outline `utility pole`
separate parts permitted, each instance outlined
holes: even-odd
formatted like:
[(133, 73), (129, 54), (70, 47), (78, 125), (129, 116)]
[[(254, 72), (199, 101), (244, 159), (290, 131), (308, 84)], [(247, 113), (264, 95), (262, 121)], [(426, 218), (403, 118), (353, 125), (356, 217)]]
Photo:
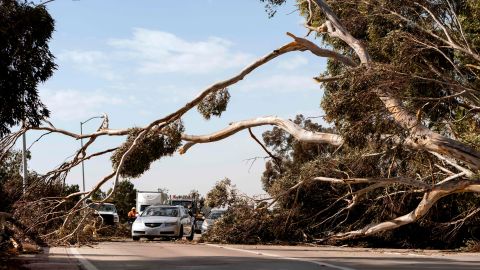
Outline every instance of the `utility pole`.
[[(83, 124), (84, 124), (93, 119), (104, 118), (104, 116), (95, 116), (85, 120), (87, 121), (80, 122), (80, 135), (83, 136)], [(83, 160), (84, 156), (82, 156), (81, 166), (82, 170), (82, 187), (83, 187), (82, 191), (85, 192), (85, 177), (84, 166), (84, 162)], [(83, 148), (83, 139), (81, 136), (81, 148)]]
[[(27, 115), (24, 115), (23, 124), (23, 128), (25, 128), (25, 130), (23, 134), (22, 135), (23, 146), (22, 147), (22, 153), (23, 173), (23, 181), (22, 185), (23, 193), (25, 196), (27, 185), (27, 159), (26, 154), (27, 156), (26, 149), (26, 134), (27, 130), (26, 125), (27, 125), (26, 116)], [(27, 97), (23, 96), (23, 101), (25, 104), (25, 111), (24, 113), (26, 114), (26, 98)]]
[[(82, 191), (85, 192), (85, 180), (84, 169), (84, 165), (83, 156), (82, 159), (81, 165), (82, 171), (82, 184), (83, 188)], [(82, 127), (83, 123), (81, 121), (80, 123), (80, 133), (81, 137), (83, 135), (83, 131)], [(81, 148), (83, 148), (83, 138), (81, 138)]]
[(23, 194), (27, 193), (26, 192), (27, 182), (27, 159), (26, 154), (27, 156), (26, 149), (26, 129), (22, 136), (23, 140), (23, 149), (22, 153), (23, 173)]

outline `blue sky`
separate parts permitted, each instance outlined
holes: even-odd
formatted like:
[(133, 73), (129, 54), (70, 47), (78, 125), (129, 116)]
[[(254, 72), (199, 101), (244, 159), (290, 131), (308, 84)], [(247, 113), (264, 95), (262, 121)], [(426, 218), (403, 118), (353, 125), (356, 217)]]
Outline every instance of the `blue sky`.
[[(144, 125), (169, 113), (182, 106), (208, 85), (235, 75), (249, 63), (292, 40), (284, 34), (288, 31), (300, 36), (306, 33), (302, 26), (302, 20), (291, 0), (279, 10), (276, 16), (269, 20), (261, 2), (257, 0), (196, 0), (170, 1), (82, 0), (78, 1), (58, 0), (48, 4), (48, 9), (56, 21), (56, 31), (50, 44), (59, 68), (50, 80), (39, 87), (41, 97), (51, 112), (51, 120), (57, 127), (79, 132), (79, 122), (104, 112), (109, 115), (111, 128), (125, 128)], [(187, 133), (199, 135), (216, 131), (235, 121), (269, 115), (291, 118), (300, 113), (310, 116), (323, 115), (319, 105), (323, 90), (311, 79), (325, 70), (325, 61), (306, 52), (295, 52), (279, 58), (260, 68), (244, 80), (230, 88), (231, 102), (223, 116), (206, 121), (194, 109), (183, 118)], [(265, 163), (261, 158), (252, 165), (247, 159), (266, 155), (245, 131), (220, 142), (195, 146), (185, 155), (178, 155), (155, 162), (147, 173), (133, 182), (138, 190), (153, 190), (166, 187), (172, 194), (184, 194), (195, 188), (204, 194), (219, 180), (227, 176), (242, 191), (250, 195), (262, 193), (260, 179)], [(59, 164), (79, 147), (79, 142), (59, 135), (52, 135), (31, 147), (32, 158), (28, 169), (42, 173)], [(88, 189), (112, 169), (107, 155), (85, 163), (86, 184)], [(100, 138), (91, 151), (104, 149), (120, 144), (123, 138)], [(81, 169), (76, 167), (66, 181), (71, 184), (81, 184)], [(93, 120), (84, 125), (86, 132), (95, 131), (100, 121)], [(27, 140), (30, 144), (40, 133), (29, 132)], [(258, 128), (253, 131), (260, 137), (265, 128)]]

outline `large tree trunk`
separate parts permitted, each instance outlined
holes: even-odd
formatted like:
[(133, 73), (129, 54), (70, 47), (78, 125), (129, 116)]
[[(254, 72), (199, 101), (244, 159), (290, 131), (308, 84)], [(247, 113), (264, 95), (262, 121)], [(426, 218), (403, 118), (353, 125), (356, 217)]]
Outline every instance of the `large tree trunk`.
[(372, 235), (380, 232), (394, 229), (404, 225), (412, 223), (425, 216), (435, 203), (442, 198), (448, 195), (461, 192), (480, 192), (480, 181), (460, 180), (458, 181), (447, 182), (437, 185), (429, 191), (425, 193), (421, 201), (415, 209), (407, 214), (385, 222), (371, 224), (361, 229), (344, 233), (340, 233), (332, 236), (331, 238), (340, 240), (349, 239), (365, 236)]
[[(394, 120), (401, 126), (409, 131), (410, 136), (405, 143), (416, 148), (435, 152), (459, 160), (468, 164), (471, 168), (476, 170), (480, 169), (480, 152), (460, 142), (441, 135), (432, 131), (425, 126), (403, 107), (401, 101), (382, 90), (378, 90), (377, 95), (391, 114)], [(372, 61), (367, 49), (363, 43), (351, 35), (342, 24), (337, 16), (323, 0), (313, 0), (316, 4), (325, 14), (327, 18), (326, 25), (330, 36), (337, 37), (349, 45), (357, 54), (362, 64), (368, 67)]]
[(410, 135), (407, 139), (406, 142), (409, 146), (430, 151), (462, 161), (469, 165), (471, 168), (476, 170), (480, 169), (480, 152), (460, 142), (441, 135), (432, 131), (423, 125), (412, 115), (403, 108), (399, 100), (386, 95), (380, 97), (381, 101), (384, 103), (386, 108), (390, 112), (397, 123), (409, 131)]

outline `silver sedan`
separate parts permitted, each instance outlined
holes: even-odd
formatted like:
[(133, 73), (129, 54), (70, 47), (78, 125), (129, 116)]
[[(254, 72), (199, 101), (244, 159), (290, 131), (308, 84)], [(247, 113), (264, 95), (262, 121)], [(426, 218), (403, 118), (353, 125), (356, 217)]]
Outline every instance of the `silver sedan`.
[(213, 208), (203, 222), (201, 228), (201, 233), (203, 234), (220, 218), (226, 213), (226, 209)]
[(135, 221), (132, 225), (132, 240), (138, 240), (142, 237), (152, 240), (156, 237), (168, 237), (181, 238), (185, 235), (188, 240), (193, 240), (194, 233), (193, 220), (186, 209), (182, 206), (158, 205), (160, 206), (151, 206), (145, 209), (145, 210)]

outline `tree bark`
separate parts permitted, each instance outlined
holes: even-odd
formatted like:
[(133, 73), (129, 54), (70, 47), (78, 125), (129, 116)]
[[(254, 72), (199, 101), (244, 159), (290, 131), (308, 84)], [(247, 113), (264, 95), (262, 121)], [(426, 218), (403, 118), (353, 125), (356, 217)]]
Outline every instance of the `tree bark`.
[(423, 198), (415, 209), (407, 214), (388, 221), (368, 225), (361, 229), (344, 233), (336, 234), (329, 238), (342, 240), (349, 239), (371, 235), (384, 231), (391, 230), (407, 224), (413, 223), (414, 222), (425, 216), (435, 203), (440, 199), (448, 195), (461, 192), (480, 192), (480, 181), (462, 180), (463, 181), (446, 182), (436, 186), (424, 194)]
[(266, 125), (270, 125), (277, 126), (293, 136), (298, 140), (303, 142), (318, 143), (325, 143), (336, 146), (342, 145), (343, 139), (337, 134), (326, 133), (307, 131), (289, 120), (286, 120), (273, 116), (263, 117), (231, 123), (228, 127), (214, 133), (206, 135), (197, 135), (199, 136), (182, 134), (182, 139), (189, 142), (178, 151), (183, 155), (189, 148), (198, 143), (207, 143), (221, 140), (230, 136), (240, 131), (248, 128)]
[[(377, 95), (383, 103), (392, 116), (396, 123), (409, 131), (410, 135), (406, 143), (416, 148), (431, 151), (448, 156), (466, 163), (473, 169), (477, 170), (480, 169), (480, 152), (460, 142), (441, 135), (432, 131), (426, 127), (414, 116), (405, 109), (400, 101), (383, 90), (378, 90)], [(329, 34), (334, 37), (338, 37), (345, 42), (356, 52), (362, 63), (368, 67), (372, 61), (366, 48), (363, 43), (352, 36), (345, 28), (336, 15), (323, 0), (313, 0), (316, 4), (325, 14), (328, 19), (326, 23)]]

